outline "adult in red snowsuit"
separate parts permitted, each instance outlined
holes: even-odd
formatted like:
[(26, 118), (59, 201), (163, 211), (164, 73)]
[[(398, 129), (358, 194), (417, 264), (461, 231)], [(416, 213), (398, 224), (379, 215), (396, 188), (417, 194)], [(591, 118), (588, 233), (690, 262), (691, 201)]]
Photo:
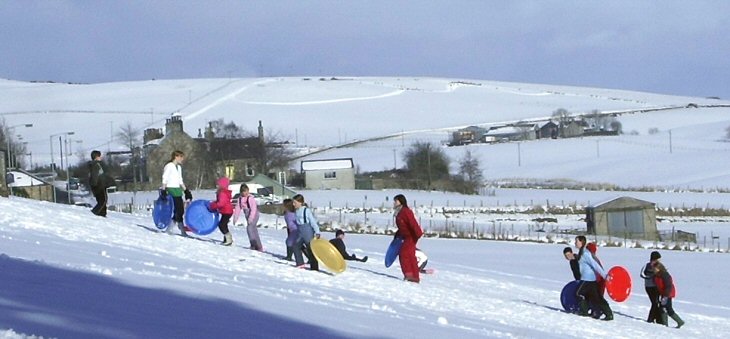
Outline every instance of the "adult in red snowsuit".
[(399, 253), (399, 259), (401, 268), (404, 275), (404, 280), (418, 283), (420, 280), (419, 269), (415, 252), (418, 239), (422, 236), (423, 232), (412, 211), (407, 205), (407, 201), (404, 195), (400, 194), (394, 197), (394, 207), (395, 223), (398, 228), (396, 235), (404, 240)]

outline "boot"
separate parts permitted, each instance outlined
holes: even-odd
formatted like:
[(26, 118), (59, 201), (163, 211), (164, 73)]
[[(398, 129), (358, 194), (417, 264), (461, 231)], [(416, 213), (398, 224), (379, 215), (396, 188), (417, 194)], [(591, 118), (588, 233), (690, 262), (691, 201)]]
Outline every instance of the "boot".
[(186, 231), (185, 227), (182, 222), (178, 222), (177, 225), (180, 232), (180, 235), (186, 237), (188, 236)]
[(293, 249), (292, 247), (288, 246), (287, 247), (287, 253), (285, 259), (285, 260), (290, 261), (292, 261)]
[(676, 313), (670, 316), (677, 324), (676, 328), (681, 328), (684, 324), (685, 323)]
[(578, 315), (583, 316), (588, 316), (590, 315), (588, 311), (589, 307), (588, 303), (585, 299), (581, 299), (579, 302), (579, 308)]
[(232, 236), (230, 232), (225, 234), (224, 235), (224, 241), (222, 244), (222, 245), (227, 246), (231, 246), (233, 243)]
[(610, 321), (614, 319), (612, 310), (611, 309), (607, 302), (604, 301), (600, 307), (603, 312), (605, 315), (606, 316), (600, 320)]
[(659, 317), (659, 323), (663, 325), (668, 326), (668, 317), (667, 313), (662, 311)]

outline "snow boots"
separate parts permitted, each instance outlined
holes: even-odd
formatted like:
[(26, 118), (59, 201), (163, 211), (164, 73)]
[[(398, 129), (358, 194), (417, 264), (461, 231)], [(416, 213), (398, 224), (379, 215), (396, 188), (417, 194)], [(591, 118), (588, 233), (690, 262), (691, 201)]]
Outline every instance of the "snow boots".
[(582, 298), (581, 299), (579, 302), (579, 310), (578, 315), (583, 316), (588, 316), (590, 315), (588, 311), (589, 307), (588, 301)]
[(662, 310), (658, 320), (658, 323), (662, 325), (668, 326), (668, 317), (667, 313)]
[(222, 245), (227, 246), (231, 246), (233, 243), (233, 241), (231, 233), (230, 232), (225, 234), (224, 235), (224, 241), (222, 244)]
[(610, 307), (606, 301), (604, 301), (600, 307), (602, 311), (605, 316), (600, 320), (609, 321), (610, 321), (614, 319), (613, 317), (613, 313)]
[[(677, 324), (676, 328), (680, 328), (686, 323), (678, 316), (679, 315), (675, 313), (670, 316)], [(666, 318), (664, 320), (668, 320)], [(665, 318), (666, 316), (666, 314), (665, 313)], [(666, 326), (666, 323), (665, 324)]]
[(187, 236), (187, 234), (182, 222), (177, 222), (173, 221), (166, 229), (166, 233), (172, 235), (174, 231), (173, 225), (174, 227), (175, 225), (180, 232), (180, 235), (185, 236)]

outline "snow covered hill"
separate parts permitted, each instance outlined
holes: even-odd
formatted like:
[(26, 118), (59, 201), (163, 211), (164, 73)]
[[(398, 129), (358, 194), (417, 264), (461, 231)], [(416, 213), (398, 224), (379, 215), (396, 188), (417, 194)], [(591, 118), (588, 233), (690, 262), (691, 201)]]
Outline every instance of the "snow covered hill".
[(471, 125), (489, 125), (524, 120), (547, 119), (556, 109), (563, 108), (574, 114), (584, 114), (592, 111), (615, 112), (669, 108), (674, 109), (617, 116), (626, 134), (620, 136), (549, 140), (444, 148), (455, 164), (468, 147), (481, 162), (487, 180), (569, 180), (577, 182), (608, 183), (634, 188), (652, 186), (703, 189), (727, 188), (730, 181), (726, 170), (729, 150), (725, 130), (730, 124), (730, 108), (706, 106), (729, 105), (730, 101), (605, 89), (473, 80), (432, 78), (356, 77), (162, 80), (93, 84), (29, 83), (0, 79), (1, 115), (9, 126), (33, 122), (33, 128), (16, 128), (23, 137), (35, 163), (48, 163), (50, 156), (49, 135), (74, 131), (73, 139), (83, 143), (72, 145), (74, 151), (81, 151), (79, 159), (87, 160), (89, 150), (96, 148), (104, 150), (122, 148), (114, 138), (115, 133), (129, 121), (135, 129), (161, 128), (171, 113), (181, 112), (187, 132), (195, 137), (211, 120), (224, 119), (253, 132), (261, 120), (267, 133), (289, 141), (302, 148), (321, 148), (387, 136), (391, 138), (344, 147), (313, 155), (311, 159), (352, 157), (360, 171), (370, 171), (403, 167), (402, 153), (415, 142), (424, 140), (443, 145), (455, 129)]
[(423, 276), (421, 285), (404, 282), (397, 264), (386, 270), (382, 261), (390, 236), (347, 234), (348, 251), (371, 257), (367, 263), (350, 262), (347, 271), (337, 275), (300, 270), (279, 259), (284, 253), (285, 230), (274, 228), (276, 216), (264, 215), (261, 230), (266, 253), (253, 252), (241, 246), (247, 242), (244, 229), (234, 228), (234, 248), (219, 246), (219, 233), (204, 237), (185, 238), (156, 232), (149, 216), (137, 216), (111, 212), (106, 219), (93, 216), (84, 208), (14, 198), (0, 198), (0, 337), (13, 338), (35, 335), (50, 338), (460, 338), (468, 337), (625, 338), (723, 338), (730, 330), (730, 295), (722, 290), (730, 276), (730, 258), (728, 254), (662, 251), (663, 260), (674, 277), (678, 290), (675, 308), (688, 324), (678, 330), (644, 322), (649, 307), (638, 272), (649, 256), (649, 249), (599, 248), (598, 255), (607, 266), (627, 266), (635, 282), (631, 297), (624, 303), (610, 302), (617, 318), (609, 323), (560, 312), (559, 291), (572, 277), (567, 263), (562, 257), (562, 245), (553, 245), (466, 240), (424, 239), (418, 244), (429, 256), (429, 266), (437, 270), (436, 274)]

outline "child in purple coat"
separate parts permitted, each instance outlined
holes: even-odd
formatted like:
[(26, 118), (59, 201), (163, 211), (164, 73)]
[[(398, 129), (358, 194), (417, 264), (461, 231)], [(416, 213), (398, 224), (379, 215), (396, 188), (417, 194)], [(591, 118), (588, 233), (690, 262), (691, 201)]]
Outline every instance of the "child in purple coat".
[(299, 236), (298, 227), (296, 223), (296, 215), (295, 210), (292, 199), (283, 199), (284, 219), (287, 226), (287, 239), (286, 237), (287, 254), (285, 259), (290, 261), (292, 260), (293, 250), (295, 244)]

